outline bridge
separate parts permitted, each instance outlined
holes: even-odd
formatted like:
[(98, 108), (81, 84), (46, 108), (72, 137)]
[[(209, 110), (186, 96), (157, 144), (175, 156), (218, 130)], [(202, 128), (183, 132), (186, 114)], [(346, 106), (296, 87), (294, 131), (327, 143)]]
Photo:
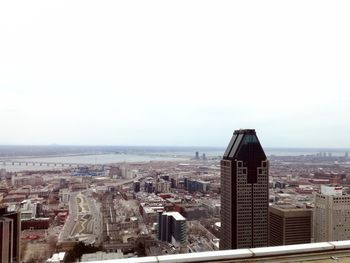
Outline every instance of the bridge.
[(77, 163), (73, 163), (53, 162), (41, 162), (29, 161), (9, 160), (0, 160), (0, 165), (13, 166), (38, 166), (55, 167), (59, 167), (76, 168), (88, 166), (93, 164), (91, 164), (85, 163), (87, 164)]

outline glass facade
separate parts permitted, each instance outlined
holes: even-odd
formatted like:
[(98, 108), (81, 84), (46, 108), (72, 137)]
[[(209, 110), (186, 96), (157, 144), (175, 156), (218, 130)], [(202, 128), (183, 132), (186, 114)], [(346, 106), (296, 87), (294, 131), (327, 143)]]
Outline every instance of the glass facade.
[(248, 248), (268, 246), (268, 208), (269, 204), (268, 189), (268, 162), (254, 130), (236, 130), (227, 148), (224, 156), (221, 162), (221, 224), (220, 249), (225, 249)]

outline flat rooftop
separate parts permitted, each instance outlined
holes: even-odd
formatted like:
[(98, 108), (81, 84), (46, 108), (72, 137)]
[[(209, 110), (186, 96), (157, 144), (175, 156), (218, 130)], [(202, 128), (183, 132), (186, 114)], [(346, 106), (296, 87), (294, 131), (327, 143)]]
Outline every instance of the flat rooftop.
[(175, 220), (187, 220), (178, 212), (165, 212), (167, 213), (162, 213), (169, 216), (173, 216)]
[(273, 205), (269, 207), (272, 208), (273, 208), (286, 211), (303, 211), (312, 210), (311, 208), (299, 207), (295, 205), (285, 204), (281, 204), (283, 205)]

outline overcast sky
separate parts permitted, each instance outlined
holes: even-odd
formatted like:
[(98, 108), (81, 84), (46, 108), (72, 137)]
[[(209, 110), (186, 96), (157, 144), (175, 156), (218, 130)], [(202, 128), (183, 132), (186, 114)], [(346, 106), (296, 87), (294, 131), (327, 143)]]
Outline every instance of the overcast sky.
[(350, 1), (231, 1), (143, 1), (61, 1), (0, 1), (0, 144), (52, 144), (222, 146), (227, 145), (234, 129), (255, 128), (262, 144), (267, 147), (350, 147)]

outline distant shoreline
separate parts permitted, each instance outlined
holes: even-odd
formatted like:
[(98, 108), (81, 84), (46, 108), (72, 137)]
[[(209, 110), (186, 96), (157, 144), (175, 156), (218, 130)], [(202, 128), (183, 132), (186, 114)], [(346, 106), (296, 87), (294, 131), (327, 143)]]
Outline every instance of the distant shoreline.
[[(0, 159), (21, 159), (44, 158), (69, 157), (80, 156), (98, 156), (112, 154), (119, 155), (126, 154), (124, 155), (153, 156), (171, 156), (175, 157), (190, 156), (194, 156), (197, 151), (201, 156), (204, 152), (207, 156), (222, 156), (225, 150), (225, 147), (219, 147), (171, 146), (168, 147), (164, 146), (89, 146), (37, 146), (0, 145)], [(303, 148), (271, 147), (264, 147), (266, 154), (270, 156), (274, 155), (283, 156), (287, 156), (310, 155), (320, 153), (331, 153), (335, 155), (342, 155), (347, 152), (350, 153), (350, 148)]]

